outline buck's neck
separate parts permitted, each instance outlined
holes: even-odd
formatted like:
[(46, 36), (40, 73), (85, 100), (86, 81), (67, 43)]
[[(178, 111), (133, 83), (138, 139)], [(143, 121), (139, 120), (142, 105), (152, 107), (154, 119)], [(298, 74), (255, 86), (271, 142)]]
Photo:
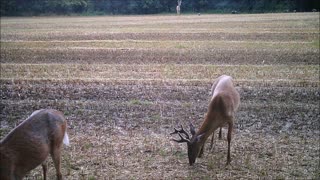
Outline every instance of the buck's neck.
[(214, 113), (208, 113), (205, 118), (205, 120), (200, 128), (196, 134), (196, 135), (200, 135), (204, 133), (204, 136), (200, 139), (204, 142), (215, 130), (221, 126), (221, 125), (218, 120), (218, 117), (214, 115), (212, 114)]

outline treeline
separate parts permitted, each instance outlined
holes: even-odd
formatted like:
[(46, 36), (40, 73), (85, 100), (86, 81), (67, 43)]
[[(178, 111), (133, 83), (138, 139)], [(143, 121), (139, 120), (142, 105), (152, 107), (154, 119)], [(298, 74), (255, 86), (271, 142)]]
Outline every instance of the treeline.
[[(145, 14), (168, 13), (175, 13), (177, 4), (177, 0), (1, 0), (1, 6), (0, 10), (1, 16), (24, 16), (47, 15), (68, 15), (72, 14), (93, 15), (99, 15), (110, 14), (114, 15), (119, 14)], [(182, 0), (181, 11), (183, 13), (195, 13), (199, 12), (220, 13), (229, 13), (233, 11), (236, 11), (240, 13), (254, 13), (295, 11), (300, 12), (311, 11), (315, 9), (319, 12), (320, 0)]]

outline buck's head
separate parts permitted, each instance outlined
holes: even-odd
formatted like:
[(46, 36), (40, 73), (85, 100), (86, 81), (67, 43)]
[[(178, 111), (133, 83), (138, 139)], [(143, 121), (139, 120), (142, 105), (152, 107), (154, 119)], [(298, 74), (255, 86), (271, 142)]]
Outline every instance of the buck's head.
[(191, 139), (189, 135), (183, 128), (181, 124), (181, 126), (179, 130), (175, 128), (174, 127), (174, 132), (170, 133), (170, 135), (177, 134), (179, 135), (181, 139), (180, 140), (172, 139), (174, 141), (180, 143), (187, 143), (188, 151), (189, 164), (192, 165), (194, 164), (197, 157), (198, 157), (202, 147), (201, 137), (202, 139), (203, 134), (197, 135), (196, 135), (194, 127), (190, 122), (190, 131), (192, 135)]

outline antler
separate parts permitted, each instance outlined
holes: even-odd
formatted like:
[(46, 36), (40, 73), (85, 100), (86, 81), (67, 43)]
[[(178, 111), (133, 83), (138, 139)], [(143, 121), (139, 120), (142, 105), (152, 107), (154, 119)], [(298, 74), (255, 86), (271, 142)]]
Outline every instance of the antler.
[(190, 143), (190, 140), (185, 138), (178, 132), (178, 136), (179, 135), (181, 139), (180, 140), (172, 139), (174, 141), (180, 143), (185, 143), (183, 142)]
[[(180, 125), (180, 130), (179, 130), (175, 128), (174, 127), (174, 132), (170, 133), (170, 135), (177, 134), (179, 135), (181, 139), (180, 140), (172, 139), (170, 140), (172, 140), (179, 143), (187, 142), (188, 143), (190, 142), (190, 138), (188, 133), (183, 129), (182, 125)], [(185, 136), (184, 138), (181, 134), (184, 134)]]
[(183, 128), (181, 124), (180, 126), (180, 130), (178, 130), (175, 128), (174, 127), (174, 132), (170, 133), (170, 135), (177, 134), (181, 135), (179, 134), (181, 133), (185, 134), (185, 135), (187, 139), (190, 139), (189, 135)]

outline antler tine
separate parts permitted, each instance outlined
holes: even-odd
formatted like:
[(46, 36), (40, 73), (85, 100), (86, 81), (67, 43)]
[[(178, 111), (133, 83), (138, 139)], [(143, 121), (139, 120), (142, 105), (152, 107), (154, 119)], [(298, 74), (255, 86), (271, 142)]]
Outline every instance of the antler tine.
[(174, 127), (174, 132), (170, 133), (170, 135), (176, 134), (180, 132), (175, 128)]
[(179, 135), (181, 139), (180, 140), (172, 139), (170, 139), (178, 143), (185, 143), (183, 142), (189, 143), (190, 141), (191, 140), (184, 138), (179, 132), (178, 135)]
[(185, 134), (186, 138), (189, 139), (190, 139), (189, 135), (183, 128), (181, 124), (180, 127), (181, 125), (181, 130), (178, 132), (181, 133)]
[(181, 132), (182, 133), (187, 137), (185, 138), (190, 139), (189, 135), (183, 128), (181, 124), (180, 126), (180, 130), (179, 130), (175, 128), (174, 127), (174, 132), (170, 133), (170, 135), (177, 134), (179, 134), (179, 136)]

